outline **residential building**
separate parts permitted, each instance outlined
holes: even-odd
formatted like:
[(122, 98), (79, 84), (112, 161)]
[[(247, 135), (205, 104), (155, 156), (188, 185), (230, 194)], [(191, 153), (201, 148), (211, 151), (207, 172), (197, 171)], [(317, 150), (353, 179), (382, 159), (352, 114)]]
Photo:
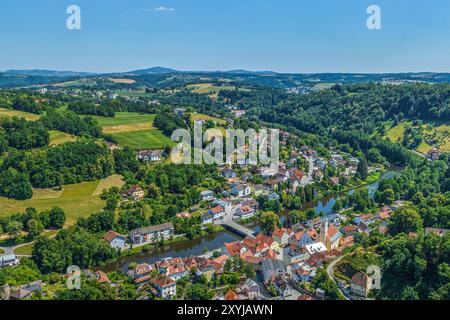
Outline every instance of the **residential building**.
[(368, 275), (363, 272), (359, 272), (352, 276), (351, 281), (351, 292), (356, 295), (360, 296), (367, 297), (371, 288), (372, 281)]
[(201, 216), (201, 223), (204, 224), (210, 224), (214, 222), (214, 215), (210, 213), (206, 213)]
[(224, 208), (220, 206), (217, 206), (212, 208), (207, 212), (212, 215), (214, 220), (216, 220), (222, 218), (225, 214), (225, 210)]
[(122, 195), (123, 197), (128, 199), (131, 198), (135, 200), (139, 200), (143, 198), (144, 198), (145, 194), (144, 190), (138, 185), (132, 185), (130, 188), (125, 191)]
[(261, 270), (263, 278), (266, 283), (269, 283), (273, 278), (278, 277), (285, 277), (286, 273), (286, 267), (282, 260), (275, 259), (264, 259), (262, 262)]
[(215, 199), (215, 195), (213, 191), (209, 190), (205, 190), (201, 192), (200, 193), (200, 194), (202, 201), (211, 201)]
[(126, 244), (126, 237), (114, 231), (111, 230), (107, 232), (103, 238), (107, 241), (112, 248), (117, 249), (121, 249), (125, 248)]
[(153, 270), (152, 266), (148, 264), (144, 263), (138, 265), (133, 269), (129, 269), (127, 273), (128, 275), (129, 276), (133, 278), (135, 283), (138, 284), (145, 282), (151, 279), (151, 273)]
[(150, 280), (150, 282), (155, 288), (158, 292), (158, 295), (163, 298), (169, 298), (176, 295), (176, 283), (174, 280), (167, 276), (163, 274), (159, 274), (159, 275)]
[(0, 267), (11, 266), (16, 266), (20, 263), (15, 254), (2, 254), (4, 255), (0, 255)]
[(154, 243), (159, 241), (162, 239), (167, 240), (174, 235), (174, 227), (172, 223), (164, 223), (164, 224), (153, 226), (148, 227), (138, 228), (134, 230), (130, 233), (130, 237), (131, 241), (135, 244), (146, 243)]
[(248, 185), (244, 184), (236, 184), (234, 185), (233, 185), (230, 191), (230, 194), (236, 197), (242, 197), (249, 196), (251, 193), (251, 189)]
[(301, 247), (295, 244), (290, 244), (290, 245), (286, 247), (283, 251), (283, 262), (287, 265), (288, 265), (302, 261), (307, 260), (310, 256), (309, 252), (304, 248), (306, 247)]
[(39, 280), (23, 285), (19, 286), (17, 289), (11, 292), (9, 298), (12, 300), (19, 300), (24, 299), (31, 296), (33, 293), (42, 291), (43, 282), (40, 280)]
[(254, 209), (248, 206), (242, 206), (237, 210), (236, 214), (239, 219), (248, 219), (254, 216), (256, 212), (255, 211)]
[(162, 156), (164, 152), (164, 150), (143, 150), (138, 153), (138, 159), (142, 161), (149, 161), (153, 162), (160, 161)]
[(227, 179), (234, 178), (236, 177), (236, 172), (230, 168), (226, 168), (224, 169), (223, 169), (221, 173), (223, 177)]
[(273, 239), (282, 247), (283, 247), (288, 244), (288, 242), (291, 232), (290, 230), (283, 228), (275, 228), (272, 234)]

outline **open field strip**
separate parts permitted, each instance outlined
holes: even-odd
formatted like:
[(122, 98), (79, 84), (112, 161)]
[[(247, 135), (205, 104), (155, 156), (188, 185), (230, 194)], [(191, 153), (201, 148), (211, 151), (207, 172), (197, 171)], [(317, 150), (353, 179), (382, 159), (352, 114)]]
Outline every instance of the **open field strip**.
[(114, 186), (122, 187), (123, 183), (119, 176), (115, 175), (99, 181), (84, 182), (77, 184), (67, 185), (63, 186), (62, 190), (38, 189), (33, 191), (33, 198), (26, 200), (17, 200), (0, 197), (0, 216), (6, 216), (20, 212), (24, 212), (26, 208), (33, 207), (40, 211), (44, 211), (50, 209), (54, 206), (58, 206), (65, 210), (67, 217), (66, 225), (73, 225), (79, 217), (87, 217), (94, 212), (103, 208), (105, 204), (104, 200), (100, 199), (99, 195), (104, 188), (108, 188)]
[(27, 120), (31, 120), (33, 121), (39, 119), (39, 115), (27, 112), (16, 110), (1, 108), (0, 109), (0, 119), (3, 118), (10, 118), (15, 116), (24, 118)]

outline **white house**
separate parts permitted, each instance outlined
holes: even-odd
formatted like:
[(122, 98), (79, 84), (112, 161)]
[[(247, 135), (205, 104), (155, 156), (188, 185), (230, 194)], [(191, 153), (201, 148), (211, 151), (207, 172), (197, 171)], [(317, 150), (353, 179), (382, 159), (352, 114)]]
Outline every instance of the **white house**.
[(255, 214), (255, 210), (252, 208), (248, 206), (241, 206), (237, 211), (236, 215), (241, 219), (248, 219), (254, 216)]
[(123, 249), (126, 245), (126, 237), (117, 233), (117, 232), (111, 230), (107, 232), (104, 237), (104, 240), (106, 240), (112, 248), (117, 249)]
[(2, 254), (4, 255), (0, 255), (0, 267), (9, 266), (15, 266), (19, 264), (19, 258), (18, 260), (15, 254)]
[(215, 199), (214, 197), (215, 195), (213, 191), (209, 190), (205, 190), (201, 192), (200, 193), (200, 194), (202, 201), (211, 201)]

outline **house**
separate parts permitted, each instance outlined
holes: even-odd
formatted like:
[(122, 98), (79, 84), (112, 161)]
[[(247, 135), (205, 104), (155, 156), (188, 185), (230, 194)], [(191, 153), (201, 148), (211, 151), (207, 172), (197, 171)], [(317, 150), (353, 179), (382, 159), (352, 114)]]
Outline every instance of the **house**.
[(292, 291), (291, 288), (287, 282), (283, 277), (276, 277), (272, 282), (272, 284), (275, 288), (276, 290), (282, 298), (285, 298), (292, 295)]
[(190, 218), (193, 216), (188, 212), (184, 211), (184, 212), (177, 213), (176, 216), (178, 218), (184, 219), (185, 218)]
[(236, 197), (243, 197), (247, 196), (251, 194), (251, 189), (248, 185), (244, 184), (236, 184), (234, 185), (233, 185), (230, 191), (230, 194)]
[(253, 175), (249, 172), (247, 171), (243, 173), (242, 172), (241, 177), (242, 181), (247, 182), (252, 176)]
[(229, 243), (225, 243), (224, 246), (224, 252), (231, 257), (234, 256), (239, 256), (242, 254), (246, 253), (248, 249), (243, 243), (239, 241), (234, 241), (236, 242)]
[(314, 243), (317, 239), (319, 235), (318, 234), (314, 228), (310, 228), (312, 229), (305, 229), (298, 232), (293, 235), (289, 240), (290, 243), (294, 243), (299, 246), (301, 247), (310, 244)]
[(202, 201), (211, 201), (215, 199), (215, 195), (213, 191), (209, 190), (205, 190), (201, 192), (200, 193), (200, 194)]
[(159, 274), (159, 275), (150, 280), (150, 282), (155, 288), (158, 292), (158, 295), (163, 298), (169, 298), (176, 295), (176, 283), (174, 280), (167, 276), (163, 274)]
[(286, 265), (288, 265), (302, 261), (307, 260), (310, 256), (309, 252), (304, 248), (306, 247), (301, 247), (295, 244), (290, 244), (290, 245), (286, 247), (283, 251), (283, 260)]
[(254, 216), (256, 212), (255, 211), (254, 209), (248, 206), (242, 206), (237, 210), (236, 215), (237, 215), (239, 219), (248, 219)]
[(214, 215), (210, 213), (206, 213), (201, 216), (201, 223), (204, 224), (210, 224), (214, 222)]
[(143, 198), (144, 198), (145, 194), (144, 190), (138, 185), (133, 185), (123, 193), (122, 194), (123, 197), (129, 199), (127, 198), (131, 198), (135, 200), (139, 200)]
[(280, 199), (280, 195), (274, 192), (272, 193), (270, 193), (267, 197), (268, 200), (270, 201), (274, 200), (278, 200)]
[(246, 113), (246, 111), (244, 110), (231, 110), (232, 113), (237, 117), (241, 117), (245, 115)]
[(217, 270), (222, 268), (224, 263), (228, 258), (228, 256), (224, 255), (213, 260), (203, 257), (199, 257), (195, 256), (189, 257), (184, 258), (183, 261), (185, 265), (188, 270), (196, 269), (200, 274), (205, 276), (210, 281)]
[(100, 270), (99, 270), (95, 272), (95, 276), (98, 283), (110, 283), (110, 281), (106, 273)]
[(232, 202), (226, 199), (220, 199), (222, 200), (217, 200), (213, 202), (214, 205), (221, 206), (223, 209), (224, 207), (225, 215), (226, 215), (231, 213), (233, 206)]
[(252, 279), (248, 278), (242, 286), (241, 289), (242, 293), (250, 300), (254, 300), (258, 299), (261, 295), (261, 289), (259, 285)]
[(12, 300), (19, 300), (24, 299), (31, 296), (33, 293), (42, 291), (43, 282), (40, 280), (39, 280), (23, 285), (19, 286), (17, 289), (11, 292), (9, 298)]
[(224, 296), (224, 299), (228, 301), (230, 301), (239, 300), (239, 296), (238, 295), (235, 291), (230, 289), (231, 290), (228, 290)]
[(129, 269), (127, 273), (127, 275), (133, 278), (135, 283), (138, 284), (142, 283), (151, 279), (151, 273), (153, 270), (152, 266), (148, 264), (144, 263), (138, 265), (133, 269)]
[(346, 226), (342, 227), (341, 231), (344, 235), (348, 236), (352, 236), (359, 232), (357, 227), (353, 225), (348, 225), (350, 226)]
[(112, 248), (117, 249), (123, 249), (126, 245), (126, 237), (114, 231), (111, 230), (107, 232), (103, 238), (103, 239), (107, 241)]
[(225, 210), (224, 208), (220, 206), (217, 206), (212, 208), (207, 212), (212, 215), (214, 220), (216, 220), (222, 218), (225, 214)]
[(330, 180), (331, 181), (334, 186), (335, 184), (335, 186), (340, 184), (340, 180), (339, 177), (331, 177)]
[(280, 250), (280, 246), (278, 242), (273, 239), (275, 238), (262, 234), (263, 233), (259, 233), (256, 237), (256, 239), (257, 241), (265, 243), (268, 246), (269, 250), (274, 250), (272, 251), (279, 252)]
[(148, 162), (149, 161), (153, 162), (160, 161), (162, 156), (164, 152), (164, 150), (143, 150), (138, 153), (138, 159), (142, 161)]
[(254, 193), (255, 197), (257, 197), (261, 195), (262, 195), (267, 192), (267, 190), (265, 186), (261, 184), (257, 184), (259, 185), (254, 185)]
[(20, 265), (18, 264), (20, 263), (15, 254), (2, 254), (4, 255), (0, 255), (0, 267), (10, 266), (9, 267)]
[(377, 213), (376, 217), (377, 219), (384, 220), (389, 219), (392, 213), (391, 207), (385, 206)]
[(286, 273), (286, 267), (283, 261), (276, 259), (264, 259), (262, 262), (261, 269), (262, 275), (265, 282), (268, 283), (274, 278), (277, 277), (285, 277)]
[(375, 215), (371, 214), (363, 214), (365, 215), (360, 215), (354, 218), (353, 221), (354, 224), (358, 225), (362, 224), (367, 227), (372, 223), (375, 221)]
[(356, 295), (360, 296), (367, 297), (371, 288), (372, 281), (370, 277), (366, 274), (363, 272), (357, 272), (356, 274), (352, 276), (351, 281), (351, 292)]
[(311, 272), (303, 269), (301, 268), (297, 268), (299, 269), (294, 270), (292, 276), (293, 280), (298, 283), (301, 282), (307, 282), (311, 281), (312, 277)]
[(439, 160), (441, 154), (440, 151), (435, 148), (431, 149), (433, 150), (427, 151), (429, 152), (425, 155), (431, 160)]
[(282, 247), (283, 247), (286, 245), (287, 245), (290, 235), (290, 230), (283, 228), (275, 228), (272, 234), (273, 239)]
[(134, 229), (130, 234), (130, 238), (132, 243), (136, 244), (145, 243), (154, 243), (159, 241), (162, 239), (167, 240), (174, 235), (174, 227), (172, 223), (164, 223), (164, 224), (153, 226)]
[(254, 199), (250, 199), (250, 200), (243, 201), (241, 204), (241, 206), (248, 206), (255, 210), (259, 209), (259, 203), (258, 201)]
[(177, 117), (182, 117), (186, 111), (186, 109), (182, 108), (175, 108), (173, 111), (175, 115), (179, 116)]
[(236, 177), (236, 172), (233, 170), (229, 168), (224, 168), (226, 169), (223, 169), (221, 173), (223, 177), (227, 179), (234, 178)]
[(188, 271), (185, 266), (181, 258), (165, 258), (161, 260), (156, 262), (155, 264), (160, 273), (164, 274), (169, 277), (175, 281), (176, 281), (183, 277), (184, 276), (188, 275)]

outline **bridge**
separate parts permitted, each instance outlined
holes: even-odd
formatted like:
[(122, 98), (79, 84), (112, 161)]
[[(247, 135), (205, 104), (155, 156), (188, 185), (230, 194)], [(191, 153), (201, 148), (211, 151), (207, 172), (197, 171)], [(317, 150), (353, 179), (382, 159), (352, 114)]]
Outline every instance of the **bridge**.
[(232, 220), (230, 221), (228, 221), (220, 223), (221, 226), (225, 228), (225, 229), (238, 235), (244, 238), (248, 236), (250, 236), (254, 237), (253, 231), (239, 224)]

